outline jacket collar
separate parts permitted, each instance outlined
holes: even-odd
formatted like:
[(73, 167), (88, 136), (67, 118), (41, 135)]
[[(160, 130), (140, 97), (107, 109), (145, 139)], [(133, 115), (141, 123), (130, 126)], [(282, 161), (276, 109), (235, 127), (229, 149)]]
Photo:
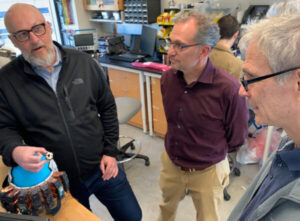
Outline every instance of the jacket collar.
[(234, 53), (228, 48), (224, 46), (219, 43), (218, 42), (214, 48), (216, 50), (222, 51), (232, 54)]
[(278, 154), (287, 166), (290, 171), (300, 171), (300, 165), (299, 161), (300, 155), (300, 148), (294, 148), (294, 143), (292, 142), (290, 142), (285, 145), (285, 148), (280, 151), (278, 151)]

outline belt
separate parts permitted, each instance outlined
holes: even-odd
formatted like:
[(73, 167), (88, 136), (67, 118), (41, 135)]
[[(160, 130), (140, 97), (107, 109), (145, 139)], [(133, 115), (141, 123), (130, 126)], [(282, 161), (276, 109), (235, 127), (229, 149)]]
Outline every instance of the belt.
[(180, 169), (183, 171), (187, 172), (191, 172), (200, 171), (201, 169), (194, 168), (190, 168), (182, 167), (181, 165)]

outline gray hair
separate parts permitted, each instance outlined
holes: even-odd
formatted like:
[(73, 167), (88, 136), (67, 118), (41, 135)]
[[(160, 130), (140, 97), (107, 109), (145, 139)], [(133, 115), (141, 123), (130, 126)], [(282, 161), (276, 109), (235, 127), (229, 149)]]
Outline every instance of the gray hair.
[[(294, 14), (285, 14), (278, 16), (268, 18), (262, 20), (256, 24), (250, 25), (241, 39), (239, 44), (242, 54), (245, 54), (246, 50), (251, 42), (256, 42), (256, 46), (263, 54), (267, 58), (270, 68), (272, 72), (276, 72), (295, 67), (300, 65), (300, 13), (296, 13)], [(276, 79), (278, 83), (282, 83), (291, 76), (291, 72), (289, 73), (277, 76)]]
[(272, 17), (278, 15), (282, 13), (283, 9), (284, 2), (275, 2), (277, 3), (273, 3), (270, 7), (266, 14), (266, 17)]
[(277, 2), (273, 4), (272, 5), (269, 9), (266, 15), (266, 17), (270, 17), (275, 16), (282, 14), (290, 14), (300, 12), (300, 0), (287, 0), (284, 2)]
[(205, 14), (195, 10), (186, 10), (177, 14), (173, 20), (175, 24), (185, 22), (190, 19), (195, 19), (197, 22), (197, 29), (196, 33), (194, 37), (195, 41), (201, 44), (202, 45), (207, 45), (211, 47), (212, 48), (216, 45), (220, 38), (219, 29), (219, 28), (216, 22), (214, 22), (212, 18)]

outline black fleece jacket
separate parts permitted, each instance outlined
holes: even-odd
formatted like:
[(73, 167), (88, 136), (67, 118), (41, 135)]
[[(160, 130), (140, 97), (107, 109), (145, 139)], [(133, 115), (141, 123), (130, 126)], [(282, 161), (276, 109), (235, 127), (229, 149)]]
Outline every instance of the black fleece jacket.
[(29, 63), (21, 55), (0, 69), (0, 154), (3, 158), (4, 163), (9, 166), (15, 166), (16, 164), (11, 157), (13, 149), (17, 146), (24, 145), (43, 147), (54, 153), (54, 159), (58, 165), (58, 169), (66, 171), (72, 184), (87, 179), (99, 165), (103, 155), (116, 156), (117, 152), (116, 146), (119, 132), (115, 101), (104, 74), (96, 61), (87, 54), (71, 49), (64, 49), (55, 42), (62, 54), (62, 66), (57, 84), (57, 93), (53, 91), (44, 79), (36, 74)]

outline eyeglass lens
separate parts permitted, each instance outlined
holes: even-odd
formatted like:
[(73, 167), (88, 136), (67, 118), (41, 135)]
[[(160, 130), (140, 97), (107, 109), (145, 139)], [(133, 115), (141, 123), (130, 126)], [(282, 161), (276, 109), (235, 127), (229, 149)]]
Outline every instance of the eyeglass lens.
[(29, 33), (32, 32), (37, 36), (41, 36), (41, 35), (45, 34), (45, 24), (38, 24), (40, 25), (33, 26), (31, 30), (28, 30), (20, 31), (14, 34), (15, 38), (19, 41), (25, 41), (29, 39), (30, 37)]

